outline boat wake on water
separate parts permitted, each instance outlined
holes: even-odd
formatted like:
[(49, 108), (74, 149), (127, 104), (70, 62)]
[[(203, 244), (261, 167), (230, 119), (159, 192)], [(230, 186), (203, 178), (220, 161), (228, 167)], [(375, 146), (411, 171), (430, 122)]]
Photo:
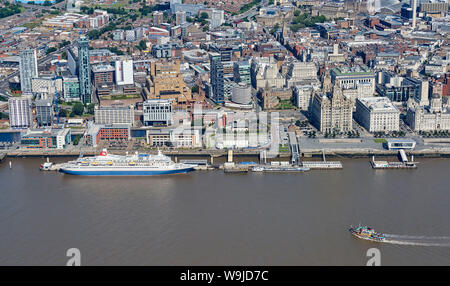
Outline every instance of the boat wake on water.
[(378, 233), (372, 228), (365, 226), (352, 227), (348, 230), (356, 237), (362, 239), (376, 242), (380, 242), (392, 244), (403, 245), (427, 246), (450, 247), (450, 237), (444, 236), (416, 236), (406, 235), (386, 234)]
[(427, 239), (444, 240), (448, 240), (450, 243), (450, 237), (446, 236), (419, 236), (401, 235), (389, 234), (385, 234), (385, 237), (388, 238), (407, 239)]
[(421, 236), (401, 235), (389, 234), (385, 234), (385, 239), (383, 242), (392, 244), (405, 245), (428, 246), (450, 247), (450, 237), (442, 236)]

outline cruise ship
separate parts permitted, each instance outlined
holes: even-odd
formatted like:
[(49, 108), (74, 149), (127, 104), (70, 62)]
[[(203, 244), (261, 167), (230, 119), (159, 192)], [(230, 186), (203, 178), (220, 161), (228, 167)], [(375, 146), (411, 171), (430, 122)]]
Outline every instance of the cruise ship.
[(135, 153), (131, 155), (119, 155), (109, 154), (106, 149), (104, 149), (98, 156), (88, 157), (81, 157), (74, 161), (71, 161), (61, 165), (60, 172), (73, 175), (96, 176), (141, 176), (160, 175), (186, 173), (194, 170), (194, 165), (178, 163), (173, 162), (168, 156), (164, 155), (159, 150), (157, 155)]

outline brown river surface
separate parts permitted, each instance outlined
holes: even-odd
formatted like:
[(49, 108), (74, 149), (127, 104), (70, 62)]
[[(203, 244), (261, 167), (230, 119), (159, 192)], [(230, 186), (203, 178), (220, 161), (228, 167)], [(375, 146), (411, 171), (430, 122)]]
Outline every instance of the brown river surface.
[[(367, 159), (342, 159), (344, 170), (326, 171), (313, 171), (295, 174), (271, 173), (225, 174), (221, 171), (198, 171), (180, 175), (145, 177), (84, 177), (38, 171), (43, 158), (6, 159), (0, 166), (0, 265), (65, 265), (68, 259), (65, 252), (70, 248), (78, 248), (81, 252), (81, 265), (366, 265), (366, 251), (374, 246), (381, 251), (381, 265), (450, 265), (450, 214), (449, 159), (419, 159), (419, 168), (415, 170), (372, 170)], [(373, 227), (378, 231), (386, 234), (397, 243), (377, 243), (354, 238), (348, 231), (349, 225), (359, 223)], [(52, 161), (63, 162), (69, 158), (59, 158)]]

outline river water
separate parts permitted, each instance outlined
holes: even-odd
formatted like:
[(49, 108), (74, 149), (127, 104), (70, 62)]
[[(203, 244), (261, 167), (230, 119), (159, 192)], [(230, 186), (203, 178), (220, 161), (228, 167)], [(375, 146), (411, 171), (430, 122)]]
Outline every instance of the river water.
[[(297, 174), (225, 174), (221, 171), (193, 172), (189, 174), (142, 178), (136, 177), (80, 177), (51, 172), (40, 172), (38, 168), (43, 158), (6, 159), (0, 167), (0, 265), (66, 265), (66, 249), (77, 248), (81, 251), (81, 265), (366, 265), (366, 251), (375, 246), (381, 251), (381, 265), (450, 265), (450, 247), (377, 243), (356, 239), (347, 230), (350, 224), (366, 224), (383, 233), (407, 237), (450, 237), (450, 196), (449, 179), (450, 159), (421, 159), (417, 170), (372, 170), (367, 159), (343, 159), (344, 170), (331, 171), (313, 171)], [(12, 170), (7, 164), (12, 159)], [(53, 161), (68, 160), (60, 158)]]

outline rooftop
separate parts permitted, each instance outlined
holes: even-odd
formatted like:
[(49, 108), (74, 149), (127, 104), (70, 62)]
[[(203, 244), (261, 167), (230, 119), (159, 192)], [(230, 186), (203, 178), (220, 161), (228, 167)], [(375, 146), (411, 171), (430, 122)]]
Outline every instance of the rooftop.
[(377, 112), (383, 111), (384, 112), (388, 111), (391, 112), (399, 112), (399, 111), (396, 106), (393, 105), (389, 98), (385, 97), (368, 97), (366, 98), (358, 98), (357, 100), (363, 104), (365, 106), (372, 111)]
[(92, 70), (94, 73), (99, 72), (110, 72), (115, 71), (115, 68), (110, 65), (105, 65), (101, 64), (103, 65), (96, 65), (92, 66)]

